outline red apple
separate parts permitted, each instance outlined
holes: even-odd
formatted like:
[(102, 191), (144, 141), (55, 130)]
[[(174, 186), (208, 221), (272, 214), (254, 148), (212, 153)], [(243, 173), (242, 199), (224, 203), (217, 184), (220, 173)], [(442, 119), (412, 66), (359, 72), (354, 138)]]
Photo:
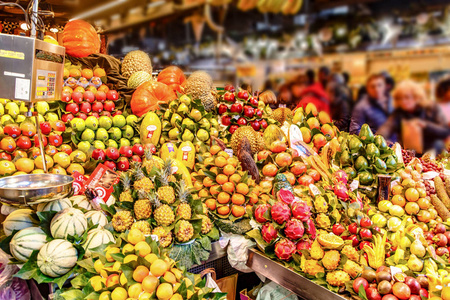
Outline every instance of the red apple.
[(247, 120), (244, 118), (242, 117), (237, 120), (237, 124), (241, 125), (239, 126), (243, 126), (247, 125)]
[(263, 129), (267, 128), (268, 124), (266, 120), (262, 119), (264, 120), (259, 121), (261, 126)]
[(247, 100), (249, 98), (249, 94), (247, 90), (240, 90), (238, 93), (238, 98), (245, 100)]
[(262, 110), (258, 109), (256, 109), (255, 112), (256, 117), (261, 118), (262, 118), (263, 113)]
[(62, 121), (67, 123), (68, 122), (69, 122), (75, 118), (73, 114), (71, 113), (67, 113), (69, 114), (63, 114), (61, 118)]
[(253, 117), (255, 113), (255, 109), (252, 107), (247, 105), (245, 106), (244, 107), (244, 116), (248, 117), (246, 118), (251, 118)]
[(52, 128), (51, 127), (50, 122), (46, 121), (41, 123), (40, 124), (41, 133), (47, 135), (51, 132)]
[(110, 112), (113, 112), (115, 108), (115, 106), (114, 102), (110, 101), (106, 101), (104, 104), (103, 109)]
[(258, 101), (256, 97), (253, 97), (247, 102), (254, 107), (257, 107), (258, 105)]
[(88, 102), (84, 102), (80, 104), (80, 111), (84, 113), (89, 114), (91, 112), (92, 108), (91, 104)]
[(59, 121), (52, 122), (51, 125), (52, 129), (55, 131), (64, 132), (66, 129), (65, 123), (63, 121), (57, 120)]
[(112, 160), (116, 160), (120, 157), (120, 153), (119, 152), (116, 148), (110, 147), (109, 146), (106, 150), (106, 154), (108, 158)]
[(26, 136), (20, 136), (16, 141), (16, 145), (21, 149), (27, 149), (31, 148), (32, 144), (30, 138)]
[(228, 130), (230, 130), (228, 131), (232, 134), (240, 127), (237, 125), (231, 125)]
[(142, 162), (142, 161), (141, 157), (137, 155), (133, 155), (131, 159), (132, 161), (137, 162)]
[(100, 114), (100, 116), (106, 116), (111, 117), (111, 113), (107, 111), (102, 111)]
[(252, 122), (251, 123), (252, 128), (256, 131), (259, 131), (261, 127), (259, 121), (256, 120)]
[(71, 96), (72, 100), (76, 103), (81, 103), (83, 100), (83, 94), (80, 92), (73, 92)]
[(114, 171), (116, 171), (116, 164), (112, 161), (108, 160), (103, 163), (106, 167), (107, 167)]
[(231, 106), (230, 111), (233, 113), (239, 113), (240, 115), (241, 111), (242, 113), (243, 107), (241, 103), (235, 103)]
[(95, 96), (93, 92), (91, 91), (86, 91), (83, 95), (83, 99), (88, 102), (91, 103), (93, 103), (95, 100)]
[(16, 138), (22, 134), (20, 127), (16, 124), (9, 124), (4, 127), (4, 132), (8, 135), (13, 138)]
[(102, 149), (94, 149), (92, 153), (92, 157), (94, 160), (98, 160), (105, 161), (106, 159), (106, 154), (104, 150)]
[(78, 117), (84, 120), (86, 120), (88, 116), (84, 113), (80, 113), (79, 112)]
[(5, 152), (0, 152), (0, 160), (6, 160), (11, 161), (12, 159), (11, 155)]
[(112, 115), (113, 116), (120, 115), (124, 113), (120, 110), (115, 111)]
[(96, 102), (92, 104), (92, 111), (94, 112), (101, 113), (103, 110), (103, 104), (100, 102)]
[(62, 139), (61, 135), (54, 133), (50, 133), (49, 137), (49, 141), (50, 145), (57, 147), (58, 147), (63, 143), (63, 139)]
[(71, 100), (71, 94), (69, 93), (62, 93), (61, 101), (66, 102), (70, 102)]
[(118, 95), (117, 91), (113, 90), (109, 90), (106, 94), (107, 101), (108, 100), (117, 101), (119, 98), (119, 93)]
[(227, 91), (234, 93), (235, 91), (235, 89), (233, 85), (229, 84), (227, 84), (224, 89)]
[(222, 125), (227, 126), (229, 126), (231, 123), (231, 117), (227, 115), (224, 116), (223, 115), (221, 119)]
[(234, 93), (230, 92), (226, 92), (224, 95), (224, 100), (228, 102), (232, 102), (231, 103), (235, 102), (235, 97)]
[(338, 236), (339, 236), (345, 231), (345, 227), (343, 225), (339, 224), (334, 224), (332, 228), (333, 233)]
[(225, 104), (221, 104), (218, 109), (218, 114), (221, 115), (225, 113), (226, 111), (227, 113), (228, 108)]
[(129, 169), (129, 162), (127, 158), (125, 157), (120, 157), (117, 163), (117, 166), (118, 170), (123, 171), (125, 171)]
[(95, 95), (96, 100), (100, 102), (104, 102), (106, 99), (106, 93), (102, 91), (98, 91)]
[(145, 151), (144, 152), (144, 147), (140, 144), (136, 144), (132, 146), (132, 151), (135, 155), (142, 156), (143, 156)]
[(128, 157), (126, 158), (132, 157), (133, 153), (132, 148), (129, 146), (122, 146), (119, 151), (119, 153), (123, 156)]
[(75, 114), (79, 112), (79, 107), (77, 103), (69, 103), (68, 105), (67, 103), (65, 110), (70, 113)]

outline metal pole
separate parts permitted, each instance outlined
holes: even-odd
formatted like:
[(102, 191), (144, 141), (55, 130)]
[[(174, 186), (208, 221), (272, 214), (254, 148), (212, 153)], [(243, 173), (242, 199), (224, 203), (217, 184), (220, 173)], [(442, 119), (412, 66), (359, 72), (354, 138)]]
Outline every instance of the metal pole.
[(36, 25), (38, 21), (37, 19), (38, 15), (38, 4), (39, 0), (33, 0), (32, 12), (31, 17), (31, 36), (32, 38), (36, 38), (37, 35), (36, 30)]

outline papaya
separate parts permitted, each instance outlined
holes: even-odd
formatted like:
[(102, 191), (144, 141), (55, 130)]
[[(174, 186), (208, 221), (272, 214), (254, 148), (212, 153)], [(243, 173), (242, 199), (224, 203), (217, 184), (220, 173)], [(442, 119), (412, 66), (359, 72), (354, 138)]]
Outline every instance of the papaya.
[(184, 164), (184, 163), (177, 159), (174, 159), (173, 161), (172, 168), (172, 172), (175, 174), (181, 174), (186, 184), (189, 188), (193, 187), (191, 179), (190, 173)]
[(161, 134), (161, 131), (162, 125), (160, 120), (156, 113), (152, 112), (148, 112), (145, 116), (140, 126), (140, 137), (141, 143), (145, 145), (146, 144), (150, 143), (156, 146), (159, 142)]
[(196, 151), (194, 146), (191, 141), (186, 141), (182, 143), (181, 143), (177, 151), (176, 159), (182, 162), (187, 168), (191, 169), (193, 168), (195, 163)]
[(166, 160), (170, 157), (170, 158), (175, 159), (176, 157), (177, 152), (177, 148), (175, 144), (168, 142), (170, 143), (167, 143), (163, 144), (160, 150), (160, 154), (161, 158), (165, 161)]
[(363, 145), (361, 141), (358, 137), (354, 136), (350, 139), (349, 143), (349, 147), (352, 154), (355, 153), (357, 153), (363, 146)]
[(287, 141), (286, 137), (284, 133), (277, 125), (273, 124), (271, 124), (265, 129), (263, 137), (266, 147), (270, 149), (272, 145), (272, 143), (280, 141), (284, 143)]
[(360, 131), (359, 136), (360, 139), (365, 143), (372, 143), (374, 140), (374, 135), (368, 124), (363, 124)]
[(377, 147), (381, 150), (386, 150), (388, 148), (387, 143), (383, 136), (379, 135), (376, 135), (374, 139), (374, 142)]
[(380, 152), (376, 145), (374, 143), (370, 143), (366, 148), (366, 155), (369, 157), (378, 157), (380, 156)]

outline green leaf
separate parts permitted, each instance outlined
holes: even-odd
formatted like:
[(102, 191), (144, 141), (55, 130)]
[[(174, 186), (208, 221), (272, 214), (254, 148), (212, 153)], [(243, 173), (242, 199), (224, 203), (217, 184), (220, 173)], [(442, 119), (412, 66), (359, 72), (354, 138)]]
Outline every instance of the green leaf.
[(75, 278), (71, 280), (71, 286), (78, 289), (84, 287), (88, 284), (89, 280), (90, 279), (83, 274), (80, 274), (75, 277)]
[(94, 262), (93, 258), (86, 258), (88, 259), (81, 260), (77, 262), (78, 265), (86, 270), (87, 272), (92, 273), (96, 273), (94, 266)]
[(10, 255), (11, 255), (10, 250), (10, 242), (14, 236), (18, 231), (19, 230), (14, 230), (11, 235), (7, 236), (3, 236), (0, 241), (0, 248), (5, 252)]
[[(70, 289), (70, 290), (63, 292), (61, 295), (64, 299), (69, 300), (82, 300), (84, 299), (84, 295), (82, 291), (77, 289)], [(92, 299), (91, 297), (90, 299)]]
[(50, 229), (50, 227), (51, 221), (56, 214), (58, 212), (50, 211), (47, 211), (43, 212), (37, 212), (37, 215), (40, 221), (39, 227), (49, 236), (52, 236)]
[(359, 297), (360, 297), (365, 300), (368, 300), (367, 297), (363, 284), (362, 286), (362, 283), (359, 287), (358, 293)]

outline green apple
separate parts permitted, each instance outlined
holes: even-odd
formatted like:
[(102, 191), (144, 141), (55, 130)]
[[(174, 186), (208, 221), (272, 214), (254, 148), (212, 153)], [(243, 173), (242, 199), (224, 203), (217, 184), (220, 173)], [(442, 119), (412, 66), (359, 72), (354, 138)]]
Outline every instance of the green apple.
[(6, 115), (2, 115), (0, 119), (1, 124), (4, 126), (10, 123), (14, 123), (14, 119), (8, 114), (4, 114)]
[(82, 141), (86, 141), (90, 143), (92, 143), (95, 139), (95, 132), (92, 130), (88, 128), (84, 130), (81, 136)]
[(99, 140), (95, 140), (93, 144), (93, 147), (97, 149), (106, 149), (106, 147), (104, 143), (102, 142), (104, 141)]
[(109, 138), (118, 141), (122, 136), (122, 131), (117, 127), (113, 127), (108, 131), (109, 133)]
[(197, 122), (201, 120), (202, 116), (202, 115), (200, 111), (196, 109), (192, 109), (190, 113), (191, 117)]
[(70, 123), (73, 130), (79, 132), (81, 132), (85, 130), (85, 121), (83, 119), (79, 118), (73, 118)]
[(107, 130), (104, 128), (99, 128), (96, 133), (96, 139), (103, 142), (107, 141), (109, 139), (109, 135)]
[(105, 116), (101, 116), (99, 119), (99, 125), (100, 127), (105, 129), (108, 130), (112, 127), (113, 122), (111, 117)]
[(105, 143), (106, 147), (112, 147), (117, 149), (119, 148), (117, 142), (114, 140), (110, 139)]
[(15, 118), (18, 114), (19, 116), (20, 111), (19, 107), (16, 103), (12, 102), (8, 102), (5, 106), (7, 113), (8, 114), (13, 117)]
[(210, 138), (209, 134), (206, 130), (202, 129), (201, 129), (197, 131), (197, 136), (200, 141), (205, 142)]
[(194, 135), (193, 134), (190, 130), (186, 129), (185, 130), (182, 136), (182, 140), (185, 141), (192, 141), (194, 139)]
[(45, 115), (48, 111), (49, 113), (50, 108), (48, 103), (44, 101), (40, 101), (35, 104), (35, 109), (36, 107), (37, 112), (43, 115)]
[(47, 121), (51, 122), (55, 122), (59, 120), (59, 116), (55, 113), (51, 112), (49, 112), (45, 114), (45, 117)]
[(5, 112), (4, 105), (0, 103), (0, 115), (4, 115)]
[(25, 121), (26, 117), (24, 115), (20, 114), (18, 115), (17, 115), (16, 119), (16, 123), (20, 124), (21, 123)]
[(113, 120), (113, 126), (116, 127), (121, 128), (125, 126), (126, 124), (126, 118), (122, 115), (116, 115), (115, 117), (114, 115), (112, 122)]
[(182, 127), (184, 124), (185, 128), (186, 128), (190, 130), (190, 131), (194, 131), (195, 129), (195, 123), (189, 118), (185, 118), (182, 123)]
[(170, 121), (172, 126), (175, 127), (176, 125), (177, 120), (179, 120), (181, 122), (183, 119), (179, 114), (175, 113), (172, 116), (171, 121)]
[(126, 121), (127, 125), (134, 125), (135, 123), (138, 119), (139, 118), (135, 115), (129, 115), (126, 117)]
[(189, 108), (186, 104), (182, 103), (178, 106), (177, 111), (177, 113), (183, 114), (187, 114), (189, 112)]
[(122, 130), (122, 135), (124, 138), (131, 139), (134, 135), (134, 131), (133, 127), (129, 125), (125, 125), (125, 126)]
[(87, 128), (92, 130), (95, 131), (98, 129), (99, 123), (98, 119), (94, 116), (90, 116), (85, 120), (85, 124)]
[(180, 130), (179, 132), (178, 128), (174, 128), (170, 130), (168, 134), (168, 135), (171, 140), (175, 140), (178, 139), (178, 135), (180, 134)]
[(218, 119), (212, 118), (210, 121), (212, 127), (217, 128), (219, 128), (219, 124), (217, 120)]
[(77, 149), (87, 154), (89, 152), (91, 145), (88, 141), (83, 141), (79, 143), (78, 142)]
[(141, 142), (139, 137), (133, 137), (133, 139), (131, 141), (131, 145), (140, 144), (140, 142)]
[(182, 95), (179, 99), (181, 103), (182, 103), (188, 106), (191, 104), (191, 99), (190, 97), (186, 95)]
[(119, 148), (120, 148), (124, 146), (129, 146), (131, 145), (130, 140), (129, 140), (125, 138), (121, 138), (119, 142)]

